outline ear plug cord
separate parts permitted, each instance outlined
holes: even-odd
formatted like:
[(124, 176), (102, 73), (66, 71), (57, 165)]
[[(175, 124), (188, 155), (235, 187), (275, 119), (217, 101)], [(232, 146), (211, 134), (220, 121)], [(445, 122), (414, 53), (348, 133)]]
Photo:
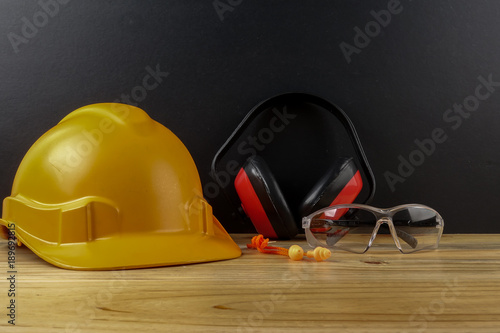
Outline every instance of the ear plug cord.
[(251, 244), (247, 244), (247, 248), (253, 248), (257, 249), (260, 253), (276, 254), (286, 256), (295, 261), (299, 261), (303, 259), (304, 256), (309, 258), (313, 258), (319, 262), (329, 258), (331, 255), (331, 251), (327, 249), (322, 247), (318, 247), (313, 250), (305, 252), (299, 245), (293, 245), (288, 249), (282, 247), (268, 246), (269, 239), (262, 236), (264, 235), (259, 235), (252, 238)]

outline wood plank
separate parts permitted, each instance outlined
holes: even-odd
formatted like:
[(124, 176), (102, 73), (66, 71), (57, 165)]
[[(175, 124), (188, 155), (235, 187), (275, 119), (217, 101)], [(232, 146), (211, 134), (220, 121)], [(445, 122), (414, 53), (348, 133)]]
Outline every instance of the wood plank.
[[(1, 315), (0, 332), (124, 332), (147, 331), (170, 332), (328, 332), (335, 331), (348, 332), (500, 332), (500, 235), (444, 235), (439, 250), (403, 255), (395, 249), (371, 249), (362, 255), (336, 251), (327, 262), (318, 263), (310, 260), (295, 262), (281, 256), (264, 254), (244, 248), (252, 235), (233, 235), (234, 240), (243, 248), (243, 257), (233, 260), (195, 265), (119, 271), (73, 271), (56, 268), (40, 259), (25, 247), (17, 248), (16, 313), (16, 328), (8, 325), (6, 313), (8, 284), (6, 242), (0, 242), (0, 296)], [(304, 238), (295, 241), (277, 242), (280, 247), (296, 243), (306, 247)]]

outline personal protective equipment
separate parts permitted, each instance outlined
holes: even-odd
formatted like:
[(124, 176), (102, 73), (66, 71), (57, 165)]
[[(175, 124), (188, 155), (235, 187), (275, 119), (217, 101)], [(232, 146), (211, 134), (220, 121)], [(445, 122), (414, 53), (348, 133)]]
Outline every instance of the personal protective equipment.
[(170, 130), (152, 119), (141, 109), (124, 104), (107, 103), (85, 106), (67, 115), (61, 122), (46, 133), (32, 146), (23, 159), (16, 174), (11, 195), (4, 200), (1, 225), (15, 231), (16, 238), (43, 259), (59, 267), (71, 269), (94, 270), (134, 268), (195, 263), (234, 258), (241, 255), (241, 251), (214, 216), (211, 207), (203, 198), (199, 175), (193, 159), (185, 146)]
[[(383, 247), (393, 242), (401, 253), (410, 253), (421, 250), (437, 248), (444, 229), (444, 221), (438, 212), (427, 206), (416, 204), (409, 204), (383, 209), (361, 204), (342, 204), (323, 208), (303, 218), (302, 223), (309, 246), (321, 246), (332, 249), (338, 249), (356, 253), (364, 253), (373, 245), (376, 237), (378, 241), (376, 245)], [(382, 235), (378, 234), (379, 230), (383, 230)]]
[[(242, 207), (251, 220), (257, 231), (267, 237), (285, 239), (293, 238), (298, 232), (294, 217), (274, 176), (264, 159), (259, 156), (254, 156), (249, 158), (237, 174), (234, 184), (237, 193), (242, 203)], [(331, 205), (342, 203), (350, 203), (354, 201), (363, 187), (362, 179), (353, 159), (344, 157), (337, 160), (324, 176), (320, 178), (303, 200), (301, 212), (308, 214), (320, 208)]]
[[(337, 106), (317, 96), (300, 93), (286, 93), (263, 101), (255, 106), (245, 117), (215, 155), (212, 162), (212, 175), (222, 190), (235, 211), (231, 216), (243, 216), (243, 222), (248, 217), (257, 231), (265, 237), (277, 239), (292, 239), (300, 230), (300, 218), (327, 206), (355, 202), (370, 202), (375, 190), (375, 179), (353, 124), (345, 113)], [(276, 165), (270, 164), (270, 154), (267, 146), (274, 145), (273, 141), (287, 132), (296, 133), (299, 138), (302, 130), (307, 126), (314, 128), (315, 144), (302, 145), (302, 149), (295, 148), (298, 140), (289, 136), (276, 140), (283, 150), (275, 149), (279, 160), (294, 161), (293, 165), (285, 163), (279, 164), (280, 173), (271, 172)], [(328, 166), (319, 180), (315, 178), (317, 166), (306, 165), (306, 169), (300, 173), (294, 173), (288, 170), (296, 170), (300, 160), (306, 160), (308, 164), (319, 164), (310, 159), (315, 150), (320, 164)], [(234, 179), (234, 190), (224, 191), (226, 185)], [(282, 191), (283, 179), (288, 181), (288, 192)], [(296, 198), (302, 187), (306, 196), (301, 198)], [(231, 165), (242, 165), (233, 174)], [(252, 154), (245, 161), (240, 158), (246, 154)], [(317, 122), (311, 123), (306, 120), (317, 117)], [(305, 125), (293, 127), (292, 121)], [(304, 150), (307, 150), (308, 158), (304, 158)], [(336, 140), (331, 140), (333, 132)], [(292, 198), (284, 199), (292, 193)], [(294, 147), (294, 151), (285, 146)]]

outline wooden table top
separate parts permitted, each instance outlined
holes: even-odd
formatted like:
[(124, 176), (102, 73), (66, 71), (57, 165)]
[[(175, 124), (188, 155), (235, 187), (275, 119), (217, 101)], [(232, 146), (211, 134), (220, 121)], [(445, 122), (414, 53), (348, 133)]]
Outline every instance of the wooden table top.
[[(458, 332), (500, 332), (500, 235), (444, 235), (438, 250), (403, 255), (396, 250), (371, 249), (363, 255), (336, 251), (327, 262), (304, 261), (292, 261), (283, 256), (263, 254), (245, 247), (252, 235), (231, 235), (244, 250), (241, 258), (226, 261), (182, 266), (116, 271), (74, 271), (57, 268), (41, 260), (25, 247), (18, 248), (16, 255), (16, 327), (8, 324), (9, 299), (7, 293), (9, 288), (6, 241), (0, 243), (1, 262), (0, 305), (2, 309), (0, 323), (1, 332), (242, 332)], [(292, 242), (276, 242), (280, 246), (288, 246), (295, 243), (305, 246), (305, 239), (300, 239)]]

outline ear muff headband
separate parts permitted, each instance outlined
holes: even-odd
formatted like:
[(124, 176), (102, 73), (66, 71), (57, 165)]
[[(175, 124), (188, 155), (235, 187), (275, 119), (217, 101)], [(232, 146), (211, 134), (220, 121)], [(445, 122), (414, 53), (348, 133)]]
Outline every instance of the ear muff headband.
[(376, 185), (374, 176), (364, 152), (354, 126), (346, 114), (337, 106), (319, 97), (313, 95), (301, 93), (288, 93), (276, 96), (262, 102), (254, 107), (244, 118), (215, 155), (211, 165), (211, 175), (220, 187), (230, 202), (236, 206), (240, 205), (231, 200), (224, 189), (226, 185), (219, 177), (218, 165), (220, 161), (248, 127), (251, 122), (262, 112), (278, 104), (285, 105), (295, 101), (302, 103), (307, 103), (314, 104), (328, 111), (339, 120), (346, 129), (352, 144), (353, 144), (357, 159), (366, 178), (370, 191), (364, 202), (369, 204), (374, 194)]

